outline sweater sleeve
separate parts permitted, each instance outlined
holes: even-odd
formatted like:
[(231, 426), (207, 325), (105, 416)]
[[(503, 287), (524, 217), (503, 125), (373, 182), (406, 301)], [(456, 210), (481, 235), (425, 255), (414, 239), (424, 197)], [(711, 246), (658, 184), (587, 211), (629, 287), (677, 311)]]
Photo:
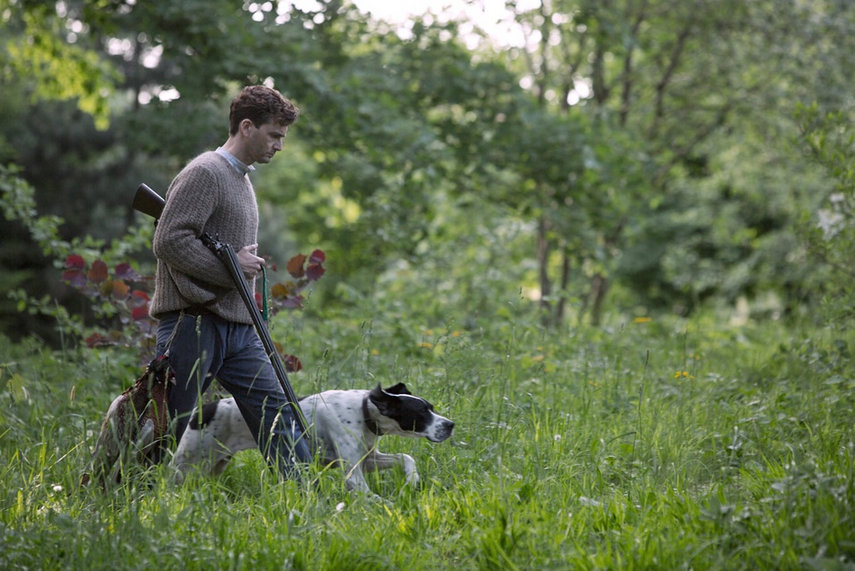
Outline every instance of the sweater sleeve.
[[(172, 273), (183, 274), (197, 286), (204, 289), (227, 290), (235, 287), (223, 263), (200, 240), (206, 224), (218, 206), (222, 189), (214, 173), (200, 164), (184, 170), (176, 177), (167, 192), (165, 207), (156, 229), (152, 245), (155, 256), (166, 264)], [(191, 299), (197, 296), (189, 295)]]

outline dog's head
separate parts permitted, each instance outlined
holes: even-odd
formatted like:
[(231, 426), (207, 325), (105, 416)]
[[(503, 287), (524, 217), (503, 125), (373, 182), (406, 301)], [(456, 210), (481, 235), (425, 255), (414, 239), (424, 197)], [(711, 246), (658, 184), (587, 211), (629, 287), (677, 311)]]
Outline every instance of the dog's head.
[(432, 403), (411, 394), (404, 383), (399, 383), (391, 387), (384, 389), (379, 385), (370, 391), (367, 399), (377, 407), (380, 417), (373, 419), (383, 434), (396, 434), (401, 436), (424, 437), (433, 442), (441, 442), (450, 437), (454, 426), (454, 422), (434, 412)]

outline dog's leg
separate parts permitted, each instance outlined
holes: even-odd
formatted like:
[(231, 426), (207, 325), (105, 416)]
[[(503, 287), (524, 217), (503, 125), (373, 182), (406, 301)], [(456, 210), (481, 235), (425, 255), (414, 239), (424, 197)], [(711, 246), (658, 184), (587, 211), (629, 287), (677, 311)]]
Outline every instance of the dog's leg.
[(371, 491), (366, 481), (360, 464), (356, 464), (351, 466), (342, 466), (346, 469), (345, 476), (345, 483), (348, 490), (373, 496), (374, 495)]
[(174, 476), (176, 483), (182, 483), (192, 468), (203, 474), (209, 474), (211, 470), (211, 461), (214, 450), (211, 450), (213, 441), (210, 435), (188, 428), (181, 439), (170, 463), (175, 471)]
[(256, 441), (246, 424), (233, 399), (225, 399), (216, 403), (205, 405), (201, 419), (196, 410), (178, 445), (171, 464), (176, 470), (175, 479), (179, 484), (191, 469), (197, 469), (203, 475), (218, 475), (223, 471), (236, 453), (246, 449), (258, 448)]
[(402, 453), (392, 454), (385, 454), (374, 450), (370, 452), (362, 463), (365, 469), (369, 471), (376, 471), (388, 469), (397, 466), (401, 466), (406, 476), (406, 484), (413, 486), (417, 485), (420, 479), (416, 467), (415, 461), (410, 455)]
[(364, 477), (362, 463), (365, 459), (356, 440), (351, 437), (344, 437), (339, 439), (336, 443), (332, 445), (334, 452), (328, 451), (326, 454), (326, 460), (333, 460), (337, 461), (344, 472), (345, 476), (345, 484), (348, 491), (362, 493), (370, 496), (374, 495), (371, 491)]

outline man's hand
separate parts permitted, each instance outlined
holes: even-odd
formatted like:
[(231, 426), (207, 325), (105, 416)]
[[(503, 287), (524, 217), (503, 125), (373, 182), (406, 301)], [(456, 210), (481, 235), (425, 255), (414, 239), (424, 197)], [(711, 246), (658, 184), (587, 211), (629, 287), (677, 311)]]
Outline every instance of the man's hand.
[(249, 278), (254, 277), (261, 273), (263, 268), (266, 264), (264, 259), (256, 255), (258, 244), (251, 244), (240, 249), (237, 253), (237, 258), (242, 270)]

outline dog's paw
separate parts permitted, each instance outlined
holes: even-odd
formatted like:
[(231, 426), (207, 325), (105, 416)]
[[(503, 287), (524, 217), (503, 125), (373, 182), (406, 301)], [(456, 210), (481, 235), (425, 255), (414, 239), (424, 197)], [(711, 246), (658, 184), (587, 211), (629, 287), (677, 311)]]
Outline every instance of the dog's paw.
[(418, 488), (420, 483), (420, 477), (418, 473), (414, 471), (407, 474), (405, 483), (406, 485), (414, 488)]
[(395, 505), (393, 500), (376, 494), (372, 494), (367, 498), (371, 503), (375, 505), (379, 505), (383, 506), (387, 508), (391, 508)]
[[(352, 490), (351, 493), (353, 497), (358, 498), (362, 501), (366, 501), (372, 504), (377, 504), (392, 505), (392, 503), (387, 499), (373, 492), (369, 491), (360, 491)], [(337, 511), (341, 511), (338, 507), (337, 505)]]

